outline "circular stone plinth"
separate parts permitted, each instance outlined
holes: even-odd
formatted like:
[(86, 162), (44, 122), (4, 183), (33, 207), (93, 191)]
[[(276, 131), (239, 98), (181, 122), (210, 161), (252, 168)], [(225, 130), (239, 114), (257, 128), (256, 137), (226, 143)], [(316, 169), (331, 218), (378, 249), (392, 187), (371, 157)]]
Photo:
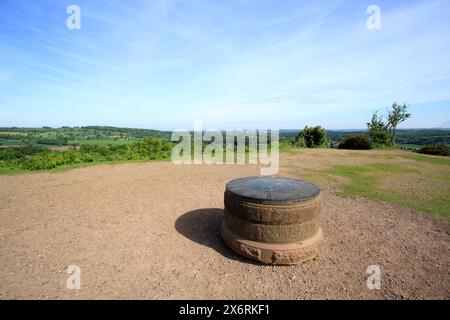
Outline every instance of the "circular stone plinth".
[(248, 177), (231, 181), (227, 184), (224, 197), (225, 211), (221, 234), (224, 241), (232, 250), (246, 257), (268, 264), (296, 264), (314, 258), (318, 253), (319, 247), (323, 239), (320, 227), (320, 190), (317, 186), (301, 180), (281, 177)]

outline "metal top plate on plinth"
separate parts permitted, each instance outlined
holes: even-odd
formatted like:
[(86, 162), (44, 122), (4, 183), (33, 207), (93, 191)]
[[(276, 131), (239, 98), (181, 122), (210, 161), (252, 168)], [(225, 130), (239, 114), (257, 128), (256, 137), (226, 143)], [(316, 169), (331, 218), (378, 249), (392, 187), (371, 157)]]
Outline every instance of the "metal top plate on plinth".
[(248, 201), (262, 203), (282, 203), (299, 202), (309, 200), (319, 195), (320, 191), (320, 187), (302, 180), (291, 178), (272, 176), (256, 176), (254, 177), (247, 177), (233, 180), (226, 184), (226, 190), (231, 193)]

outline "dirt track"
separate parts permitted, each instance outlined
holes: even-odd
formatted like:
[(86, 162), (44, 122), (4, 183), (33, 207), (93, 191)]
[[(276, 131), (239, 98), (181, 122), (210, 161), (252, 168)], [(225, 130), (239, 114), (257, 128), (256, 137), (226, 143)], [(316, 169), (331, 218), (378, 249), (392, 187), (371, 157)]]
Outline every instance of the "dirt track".
[[(224, 185), (228, 180), (259, 173), (254, 166), (176, 166), (169, 162), (95, 166), (56, 173), (42, 173), (0, 177), (0, 299), (20, 298), (67, 299), (91, 298), (200, 299), (310, 299), (365, 298), (369, 299), (392, 298), (450, 298), (450, 247), (449, 224), (439, 218), (365, 199), (346, 199), (333, 195), (328, 189), (323, 190), (322, 227), (327, 240), (319, 258), (303, 265), (286, 267), (262, 266), (236, 256), (223, 245), (218, 234), (222, 214)], [(382, 290), (369, 290), (366, 286), (366, 270), (369, 265), (379, 265), (382, 271)], [(81, 267), (81, 290), (66, 289), (67, 266), (74, 264)]]

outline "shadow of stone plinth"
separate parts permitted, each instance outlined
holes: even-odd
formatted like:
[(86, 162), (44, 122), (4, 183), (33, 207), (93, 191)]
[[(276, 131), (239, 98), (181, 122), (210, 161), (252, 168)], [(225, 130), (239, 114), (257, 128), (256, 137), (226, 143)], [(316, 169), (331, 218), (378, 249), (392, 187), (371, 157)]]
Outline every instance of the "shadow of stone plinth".
[(258, 263), (240, 256), (236, 254), (225, 245), (220, 236), (221, 225), (223, 220), (224, 210), (219, 208), (202, 208), (185, 213), (178, 218), (175, 223), (175, 228), (180, 234), (194, 242), (211, 248), (225, 257), (231, 259), (246, 263), (261, 265)]

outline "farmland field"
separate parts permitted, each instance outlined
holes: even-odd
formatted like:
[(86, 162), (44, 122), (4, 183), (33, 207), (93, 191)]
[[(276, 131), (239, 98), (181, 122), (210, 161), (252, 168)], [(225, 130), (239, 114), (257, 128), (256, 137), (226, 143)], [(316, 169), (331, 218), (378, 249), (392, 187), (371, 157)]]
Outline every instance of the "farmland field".
[[(78, 145), (87, 144), (108, 145), (129, 144), (141, 139), (149, 137), (154, 137), (166, 140), (170, 139), (171, 133), (167, 131), (163, 131), (146, 129), (124, 128), (95, 126), (88, 126), (86, 127), (71, 127), (51, 128), (47, 127), (39, 128), (0, 128), (0, 145), (4, 145), (19, 144), (23, 141), (29, 141), (33, 144), (42, 146), (49, 145), (53, 146), (60, 145)], [(407, 130), (399, 130), (397, 141), (397, 146), (402, 147), (416, 149), (427, 144), (434, 143), (440, 143), (450, 146), (450, 129), (409, 129)], [(327, 134), (331, 142), (338, 142), (348, 135), (365, 134), (364, 130), (354, 131), (336, 130), (328, 130)], [(281, 139), (289, 141), (301, 130), (297, 130), (280, 130), (280, 135)]]
[(69, 141), (69, 144), (72, 145), (116, 145), (131, 144), (138, 140), (136, 138), (135, 140), (129, 139), (95, 139), (91, 140), (77, 140)]
[(30, 141), (31, 143), (52, 144), (57, 144), (61, 145), (68, 144), (104, 144), (127, 143), (148, 137), (154, 137), (166, 139), (170, 139), (170, 133), (165, 131), (152, 130), (148, 129), (121, 128), (101, 126), (88, 126), (84, 127), (68, 127), (52, 128), (48, 127), (36, 128), (28, 128), (6, 127), (0, 128), (0, 144), (3, 144), (12, 139), (19, 141)]

